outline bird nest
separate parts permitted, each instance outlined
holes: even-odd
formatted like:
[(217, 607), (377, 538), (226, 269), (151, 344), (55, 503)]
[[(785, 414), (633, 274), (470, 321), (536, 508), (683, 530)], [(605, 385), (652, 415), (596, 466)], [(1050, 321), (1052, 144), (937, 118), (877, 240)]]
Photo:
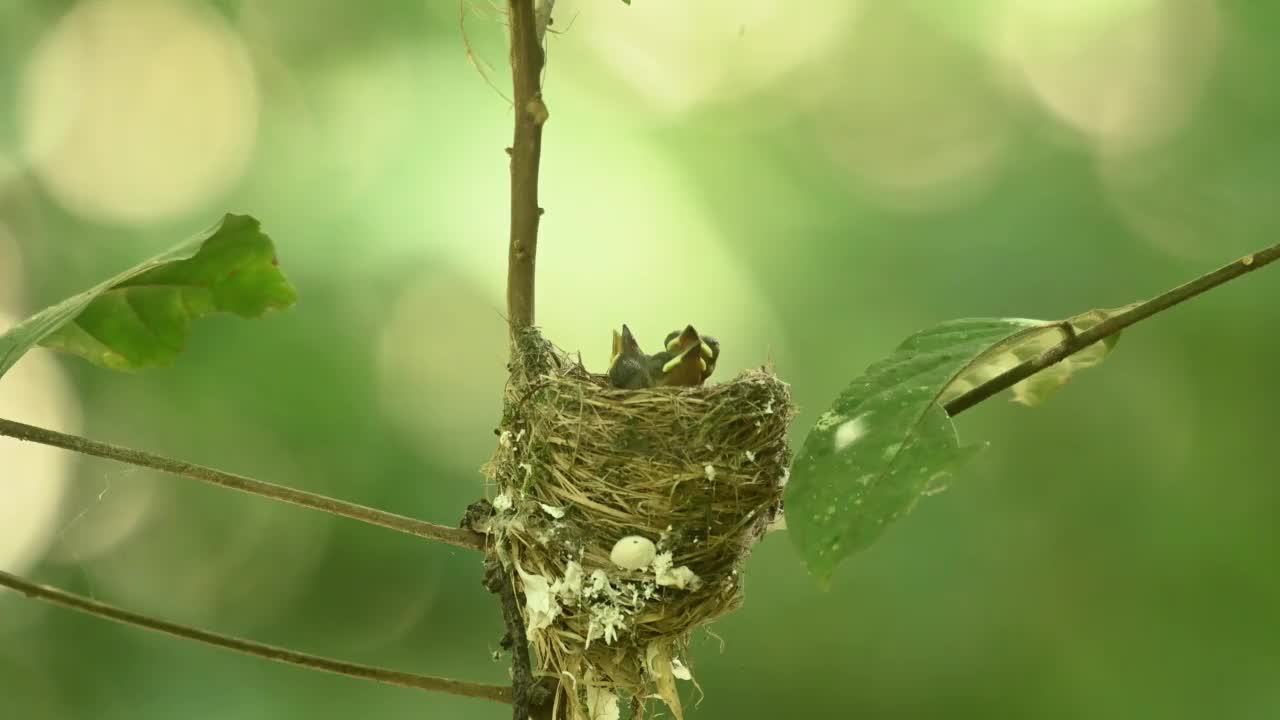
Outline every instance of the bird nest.
[(788, 386), (766, 369), (750, 370), (725, 383), (685, 388), (617, 390), (530, 330), (517, 337), (497, 450), (484, 470), (492, 486), (493, 514), (488, 524), (491, 551), (507, 570), (521, 604), (528, 635), (537, 652), (534, 671), (559, 680), (555, 717), (583, 718), (614, 717), (620, 694), (629, 697), (639, 711), (644, 698), (658, 696), (682, 717), (675, 678), (692, 679), (681, 660), (691, 631), (735, 610), (742, 602), (741, 563), (779, 513), (790, 453), (785, 434), (795, 413)]

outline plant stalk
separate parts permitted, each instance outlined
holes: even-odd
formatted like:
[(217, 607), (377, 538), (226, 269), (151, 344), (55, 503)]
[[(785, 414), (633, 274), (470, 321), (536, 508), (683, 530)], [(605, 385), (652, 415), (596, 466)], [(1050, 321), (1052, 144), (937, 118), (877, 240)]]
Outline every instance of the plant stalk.
[(1022, 363), (957, 397), (943, 407), (953, 417), (1049, 367), (1092, 345), (1116, 334), (1128, 327), (1210, 290), (1280, 259), (1280, 243), (1272, 246), (1241, 258), (1231, 263), (1113, 316), (1095, 326), (1078, 333), (1066, 333), (1062, 341), (1039, 356)]
[(485, 537), (470, 530), (439, 525), (295, 489), (289, 488), (195, 464), (164, 457), (143, 451), (127, 448), (0, 418), (0, 435), (60, 448), (176, 475), (270, 499), (312, 509), (405, 533), (413, 536), (474, 550), (484, 550)]
[(166, 621), (135, 613), (48, 586), (35, 583), (0, 570), (0, 585), (38, 600), (111, 621), (213, 646), (288, 665), (392, 685), (506, 703), (512, 703), (511, 690), (504, 686), (477, 683), (396, 671), (378, 667), (346, 662), (295, 651)]

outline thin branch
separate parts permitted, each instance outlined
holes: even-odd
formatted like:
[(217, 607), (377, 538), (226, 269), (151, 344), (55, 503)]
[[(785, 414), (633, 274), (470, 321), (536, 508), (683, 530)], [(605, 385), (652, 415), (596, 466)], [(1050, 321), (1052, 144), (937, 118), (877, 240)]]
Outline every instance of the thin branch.
[(0, 435), (65, 449), (84, 454), (122, 462), (200, 481), (274, 500), (280, 501), (387, 528), (418, 537), (469, 549), (483, 550), (484, 536), (469, 530), (438, 525), (356, 504), (269, 483), (199, 465), (171, 459), (138, 450), (122, 447), (0, 418)]
[(6, 587), (32, 598), (112, 621), (214, 646), (289, 665), (392, 685), (506, 703), (512, 703), (512, 693), (508, 687), (420, 675), (330, 659), (182, 625), (138, 614), (51, 587), (34, 583), (0, 570), (0, 586)]
[(515, 115), (513, 144), (510, 149), (511, 195), (511, 219), (507, 295), (508, 317), (513, 331), (532, 326), (535, 318), (535, 266), (539, 220), (543, 211), (538, 202), (538, 180), (543, 126), (549, 115), (541, 94), (541, 74), (545, 57), (539, 37), (533, 0), (508, 0)]
[(1079, 351), (1116, 334), (1128, 327), (1216, 287), (1280, 259), (1280, 243), (1263, 250), (1249, 255), (1120, 313), (1078, 334), (1069, 334), (1058, 344), (1039, 356), (1023, 363), (970, 390), (947, 404), (944, 409), (953, 417), (1043, 370), (1064, 360)]

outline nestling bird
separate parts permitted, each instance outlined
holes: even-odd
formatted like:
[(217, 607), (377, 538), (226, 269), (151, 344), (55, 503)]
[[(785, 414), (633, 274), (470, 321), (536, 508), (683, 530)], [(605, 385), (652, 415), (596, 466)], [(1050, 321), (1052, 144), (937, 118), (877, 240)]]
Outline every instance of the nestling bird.
[(669, 350), (660, 352), (651, 356), (653, 371), (657, 379), (656, 384), (661, 387), (682, 386), (696, 386), (701, 384), (705, 363), (696, 347), (692, 346), (678, 351)]
[(628, 327), (624, 323), (621, 334), (614, 330), (612, 353), (607, 375), (610, 386), (621, 389), (638, 389), (654, 387), (691, 387), (700, 385), (713, 373), (720, 349), (719, 343), (714, 337), (700, 335), (691, 324), (682, 331), (674, 331), (667, 336), (664, 350), (652, 355), (645, 355)]
[(628, 327), (624, 324), (620, 335), (615, 329), (613, 333), (613, 350), (607, 374), (610, 385), (620, 389), (637, 389), (653, 387), (655, 383), (653, 359), (644, 354)]
[[(683, 331), (673, 331), (666, 338), (665, 343), (667, 352), (680, 353), (697, 348), (696, 361), (688, 361), (691, 366), (696, 365), (699, 369), (697, 381), (689, 383), (681, 382), (674, 384), (685, 384), (698, 385), (705, 381), (714, 371), (720, 351), (720, 345), (717, 339), (711, 336), (700, 335), (692, 325), (688, 325)], [(686, 374), (692, 370), (685, 370)]]

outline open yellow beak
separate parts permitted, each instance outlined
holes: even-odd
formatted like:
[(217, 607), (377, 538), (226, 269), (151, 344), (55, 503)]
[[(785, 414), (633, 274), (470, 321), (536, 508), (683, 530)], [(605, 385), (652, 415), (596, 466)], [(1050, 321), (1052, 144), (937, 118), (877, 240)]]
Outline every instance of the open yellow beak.
[(609, 366), (610, 371), (614, 366), (621, 355), (622, 345), (622, 338), (620, 333), (616, 329), (613, 330), (612, 345), (612, 351)]

